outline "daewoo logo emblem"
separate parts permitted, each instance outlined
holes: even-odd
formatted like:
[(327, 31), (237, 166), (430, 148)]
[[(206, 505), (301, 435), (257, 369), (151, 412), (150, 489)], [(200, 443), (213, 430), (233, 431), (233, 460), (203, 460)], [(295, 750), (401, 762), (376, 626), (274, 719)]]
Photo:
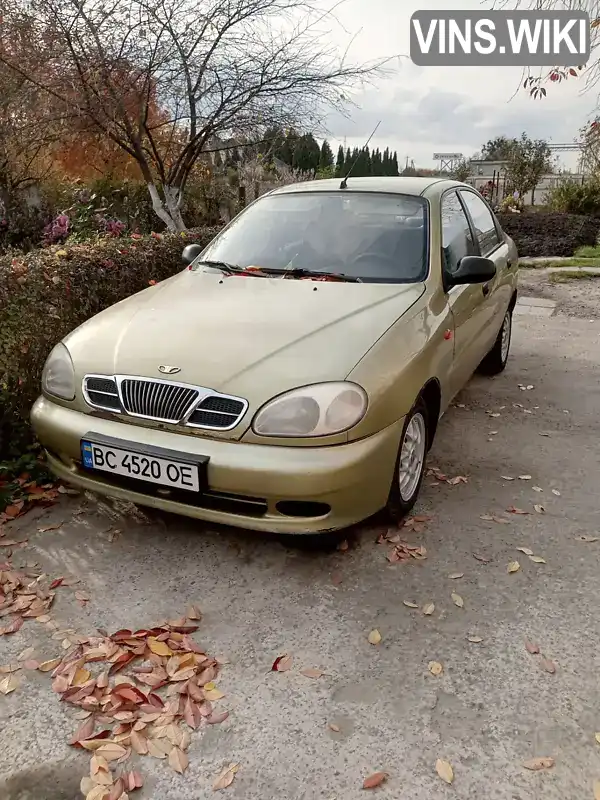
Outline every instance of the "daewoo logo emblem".
[(160, 373), (171, 375), (180, 372), (182, 368), (175, 366), (163, 365), (159, 365), (158, 369)]

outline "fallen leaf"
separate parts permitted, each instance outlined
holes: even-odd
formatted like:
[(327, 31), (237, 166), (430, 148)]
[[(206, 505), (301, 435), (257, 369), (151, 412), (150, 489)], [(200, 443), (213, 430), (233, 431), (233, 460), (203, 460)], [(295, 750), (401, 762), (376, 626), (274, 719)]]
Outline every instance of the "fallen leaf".
[(340, 732), (340, 728), (337, 724), (333, 723), (329, 723), (328, 728), (334, 732)]
[(459, 595), (453, 592), (451, 595), (451, 597), (454, 603), (457, 607), (462, 608), (464, 607), (464, 602), (463, 598)]
[(169, 765), (178, 773), (183, 774), (189, 763), (186, 753), (178, 747), (173, 747), (169, 754), (168, 761)]
[(464, 577), (464, 573), (460, 572), (458, 573), (453, 573), (449, 575), (449, 578), (453, 580), (459, 579), (463, 577)]
[(557, 496), (561, 496), (561, 492), (556, 489), (551, 489), (552, 493)]
[(233, 763), (225, 767), (217, 777), (214, 782), (212, 787), (214, 791), (220, 790), (226, 788), (231, 785), (235, 777), (236, 772), (239, 770), (239, 764)]
[(48, 589), (52, 590), (59, 587), (62, 583), (64, 579), (63, 577), (59, 577), (51, 582)]
[(532, 555), (528, 557), (530, 558), (530, 560), (535, 563), (546, 563), (545, 559), (539, 556)]
[(542, 669), (550, 674), (555, 674), (556, 670), (555, 664), (550, 660), (544, 657), (540, 660), (540, 665)]
[(555, 762), (552, 757), (541, 757), (529, 760), (523, 763), (523, 765), (526, 769), (535, 771), (550, 768), (554, 766)]
[(530, 549), (526, 547), (518, 547), (517, 550), (523, 553), (528, 556), (529, 556), (533, 555), (533, 551)]
[[(207, 724), (219, 724), (226, 720), (229, 716), (229, 712), (225, 711), (218, 712), (214, 710), (206, 719)], [(185, 749), (183, 745), (181, 749)], [(188, 733), (186, 730), (184, 733)]]
[(509, 481), (513, 481), (514, 479), (514, 477), (502, 475), (502, 479)]
[(447, 783), (450, 784), (454, 781), (454, 776), (453, 769), (450, 763), (439, 758), (436, 762), (436, 770), (439, 777)]
[(305, 668), (300, 670), (300, 672), (303, 676), (314, 679), (319, 678), (325, 674), (324, 672), (318, 669), (314, 668)]
[(530, 654), (535, 655), (540, 653), (540, 649), (539, 645), (526, 640), (525, 645), (525, 646), (527, 650)]
[(212, 701), (217, 701), (225, 697), (225, 694), (221, 692), (218, 688), (208, 689), (207, 690), (205, 685), (204, 690), (204, 695), (207, 700)]
[(44, 672), (48, 672), (55, 669), (63, 660), (60, 658), (57, 658), (40, 663), (39, 667), (39, 671)]
[(514, 573), (520, 570), (520, 565), (518, 561), (513, 561), (508, 564), (507, 571), (509, 574)]
[(596, 537), (584, 535), (583, 535), (576, 537), (579, 541), (591, 543), (596, 542), (600, 540), (600, 537)]
[(518, 479), (527, 481), (532, 479), (532, 476), (530, 475), (520, 475)]
[(435, 607), (434, 603), (427, 603), (423, 608), (423, 614), (426, 615), (431, 615), (434, 613)]
[(404, 600), (403, 603), (406, 607), (413, 608), (415, 609), (419, 607), (418, 604), (414, 603), (413, 602)]
[(126, 755), (127, 751), (125, 747), (113, 742), (102, 744), (97, 750), (96, 748), (96, 754), (103, 756), (106, 760), (108, 762), (117, 760)]
[(277, 657), (273, 663), (271, 671), (287, 671), (291, 668), (292, 664), (292, 656), (288, 656), (287, 654), (282, 656)]
[(96, 785), (92, 779), (88, 776), (84, 776), (81, 780), (80, 785), (80, 790), (83, 795), (87, 797), (87, 796)]
[(369, 633), (368, 638), (369, 643), (373, 645), (377, 645), (381, 642), (382, 638), (380, 633), (376, 628)]
[(443, 671), (443, 665), (436, 661), (430, 661), (428, 665), (429, 672), (435, 676), (439, 676)]
[(383, 784), (387, 780), (388, 774), (384, 772), (377, 772), (364, 779), (363, 784), (363, 789), (372, 789), (377, 787)]
[(511, 513), (519, 515), (527, 515), (530, 513), (522, 509), (511, 506), (510, 506), (505, 510), (509, 513)]
[(596, 732), (598, 733), (595, 733), (595, 739), (598, 744), (600, 744), (600, 732)]
[(537, 492), (543, 492), (543, 489), (541, 487), (537, 486), (533, 486), (532, 489)]
[(491, 563), (491, 559), (485, 557), (479, 554), (473, 553), (472, 552), (473, 557), (477, 560), (485, 564)]
[(545, 512), (545, 508), (543, 505), (539, 504), (535, 504), (534, 507), (535, 511), (540, 514), (544, 514)]
[(63, 523), (62, 520), (60, 523), (38, 528), (39, 533), (43, 533), (51, 531), (56, 530), (62, 527)]
[(80, 591), (76, 591), (75, 594), (75, 598), (81, 602), (85, 602), (84, 603), (89, 601), (90, 597), (86, 592)]
[(86, 796), (85, 800), (106, 800), (109, 796), (109, 789), (105, 786), (99, 785), (95, 785)]
[(29, 659), (33, 656), (34, 652), (34, 647), (30, 646), (21, 652), (17, 657), (17, 661), (25, 661)]
[(0, 680), (0, 692), (5, 695), (9, 694), (16, 690), (19, 686), (19, 680), (14, 673)]
[(199, 620), (202, 618), (202, 614), (197, 606), (192, 605), (188, 608), (187, 615), (188, 620)]
[(162, 641), (158, 641), (155, 637), (149, 637), (147, 641), (148, 646), (151, 651), (155, 654), (160, 656), (167, 657), (172, 655), (172, 651), (166, 643)]
[(480, 643), (483, 641), (482, 637), (475, 635), (470, 635), (467, 637), (469, 642), (474, 643)]
[(153, 757), (158, 759), (162, 759), (167, 758), (168, 753), (170, 750), (171, 745), (167, 741), (166, 745), (169, 750), (165, 749), (165, 742), (157, 739), (149, 739), (147, 743), (148, 745), (148, 753)]

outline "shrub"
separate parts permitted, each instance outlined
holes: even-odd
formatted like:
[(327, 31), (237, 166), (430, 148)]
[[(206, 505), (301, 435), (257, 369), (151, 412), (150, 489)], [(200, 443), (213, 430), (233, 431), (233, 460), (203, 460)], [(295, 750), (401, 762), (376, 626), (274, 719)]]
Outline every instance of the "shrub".
[(177, 235), (173, 234), (121, 239), (103, 239), (93, 243), (47, 247), (17, 256), (0, 256), (0, 459), (18, 456), (31, 440), (28, 423), (29, 410), (39, 391), (40, 378), (44, 362), (52, 347), (70, 331), (98, 312), (147, 287), (151, 281), (162, 281), (182, 269), (181, 252), (186, 243), (197, 242), (204, 245), (215, 235), (217, 229), (204, 228)]
[(549, 208), (555, 211), (575, 214), (600, 216), (600, 180), (596, 178), (582, 184), (572, 181), (565, 182), (548, 191), (545, 201)]
[(562, 213), (542, 212), (535, 213), (499, 213), (498, 218), (504, 230), (514, 240), (520, 255), (534, 258), (570, 256), (581, 246), (596, 244), (600, 223), (596, 217)]

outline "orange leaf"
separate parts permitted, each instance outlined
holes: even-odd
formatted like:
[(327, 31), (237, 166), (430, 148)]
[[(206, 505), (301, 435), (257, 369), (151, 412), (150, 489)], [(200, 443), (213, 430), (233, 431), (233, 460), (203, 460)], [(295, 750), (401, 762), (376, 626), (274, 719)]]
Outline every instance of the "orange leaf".
[(363, 785), (363, 789), (372, 789), (377, 787), (383, 784), (388, 778), (388, 774), (384, 772), (377, 772), (364, 779)]

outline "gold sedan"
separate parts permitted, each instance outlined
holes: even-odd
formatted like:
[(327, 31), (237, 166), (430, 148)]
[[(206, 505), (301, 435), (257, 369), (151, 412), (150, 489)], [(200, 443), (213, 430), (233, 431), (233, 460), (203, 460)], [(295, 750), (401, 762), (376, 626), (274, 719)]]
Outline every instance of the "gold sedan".
[(42, 379), (42, 394), (32, 409), (32, 422), (54, 472), (68, 483), (103, 494), (208, 521), (279, 533), (311, 534), (342, 529), (386, 507), (396, 517), (407, 514), (417, 498), (439, 418), (476, 369), (493, 374), (503, 370), (509, 354), (512, 312), (517, 298), (517, 251), (483, 198), (467, 184), (438, 179), (385, 177), (314, 181), (285, 187), (265, 195), (238, 215), (204, 250), (192, 244), (184, 251), (185, 270), (98, 314), (58, 343), (47, 360)]

